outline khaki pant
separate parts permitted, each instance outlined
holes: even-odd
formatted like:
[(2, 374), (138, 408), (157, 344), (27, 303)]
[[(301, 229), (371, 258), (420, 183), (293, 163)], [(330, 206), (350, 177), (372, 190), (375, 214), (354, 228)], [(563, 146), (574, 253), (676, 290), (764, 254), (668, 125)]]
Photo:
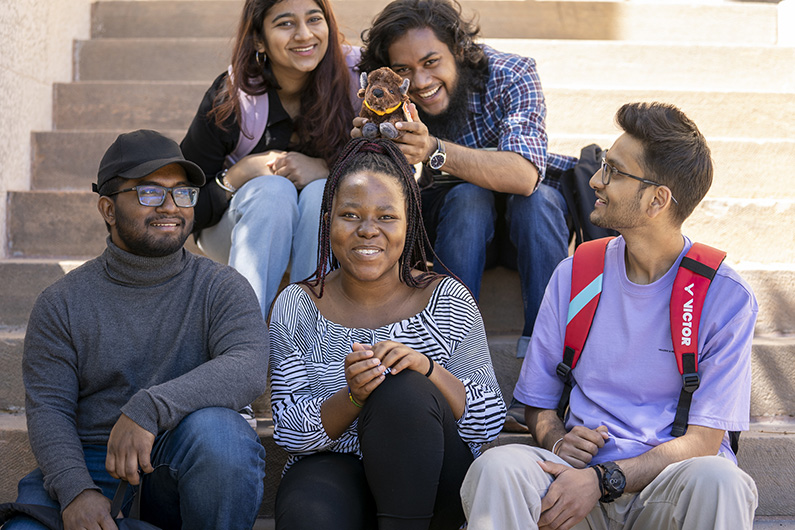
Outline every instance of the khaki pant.
[[(662, 530), (666, 529), (689, 530), (721, 529), (732, 530), (752, 529), (754, 512), (758, 502), (756, 486), (752, 478), (730, 461), (720, 456), (694, 458), (669, 465), (641, 493), (625, 494), (613, 503), (598, 503), (585, 519), (573, 528), (577, 530)], [(565, 464), (563, 460), (546, 450), (524, 445), (506, 445), (487, 450), (470, 468), (461, 489), (462, 500), (469, 530), (535, 530), (540, 516), (541, 501), (552, 481), (552, 476), (546, 473), (537, 465), (537, 461), (552, 461)]]

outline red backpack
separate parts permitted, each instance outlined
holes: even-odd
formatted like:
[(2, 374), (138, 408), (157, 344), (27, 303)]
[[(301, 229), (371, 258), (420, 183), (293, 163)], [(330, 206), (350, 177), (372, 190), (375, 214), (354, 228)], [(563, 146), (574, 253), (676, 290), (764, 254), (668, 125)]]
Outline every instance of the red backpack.
[[(695, 242), (680, 263), (673, 285), (670, 304), (670, 318), (673, 347), (678, 369), (683, 381), (671, 434), (675, 437), (682, 436), (687, 430), (689, 411), (693, 394), (700, 384), (700, 377), (698, 373), (698, 329), (705, 296), (712, 280), (727, 253)], [(571, 294), (564, 343), (563, 361), (557, 365), (557, 375), (565, 384), (558, 406), (558, 417), (564, 418), (573, 384), (571, 373), (578, 361), (588, 336), (601, 294), (606, 247), (612, 238), (608, 237), (586, 242), (577, 247), (573, 257)], [(736, 455), (738, 448), (739, 432), (730, 432), (731, 446)]]

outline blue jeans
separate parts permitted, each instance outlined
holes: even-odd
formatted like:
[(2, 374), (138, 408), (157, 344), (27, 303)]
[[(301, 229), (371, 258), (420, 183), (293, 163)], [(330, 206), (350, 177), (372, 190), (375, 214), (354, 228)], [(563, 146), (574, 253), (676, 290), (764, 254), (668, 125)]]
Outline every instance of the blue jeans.
[[(566, 210), (565, 200), (559, 191), (542, 183), (530, 197), (512, 194), (505, 196), (505, 220), (511, 248), (497, 250), (507, 253), (515, 252), (515, 264), (520, 276), (525, 321), (522, 336), (530, 336), (547, 283), (559, 262), (568, 256), (569, 233), (565, 218)], [(487, 250), (495, 236), (497, 217), (495, 197), (500, 194), (469, 183), (454, 185), (446, 194), (439, 210), (434, 248), (438, 257), (470, 290), (475, 298), (479, 298), (482, 275), (486, 265)], [(435, 270), (444, 271), (435, 259)]]
[[(219, 530), (251, 528), (255, 522), (264, 492), (263, 481), (265, 474), (265, 452), (255, 432), (237, 412), (223, 408), (205, 408), (188, 415), (172, 430), (166, 432), (156, 438), (152, 453), (153, 472), (144, 476), (141, 515), (143, 519), (164, 529), (215, 529)], [(105, 468), (106, 446), (86, 445), (84, 449), (86, 466), (95, 483), (106, 497), (112, 498), (119, 481), (110, 477)], [(60, 509), (58, 502), (49, 496), (44, 488), (42, 471), (37, 469), (19, 481), (17, 502), (44, 505)], [(44, 526), (26, 517), (18, 517), (3, 526), (3, 530), (47, 530)], [(131, 487), (122, 513), (127, 512), (132, 496)]]
[(311, 182), (299, 192), (287, 178), (274, 175), (264, 175), (250, 180), (238, 190), (218, 224), (202, 230), (198, 243), (202, 251), (214, 260), (231, 265), (250, 282), (260, 302), (263, 315), (266, 320), (272, 303), (276, 296), (283, 276), (290, 263), (290, 282), (303, 280), (315, 272), (317, 265), (319, 220), (321, 204), (326, 180), (322, 179)]

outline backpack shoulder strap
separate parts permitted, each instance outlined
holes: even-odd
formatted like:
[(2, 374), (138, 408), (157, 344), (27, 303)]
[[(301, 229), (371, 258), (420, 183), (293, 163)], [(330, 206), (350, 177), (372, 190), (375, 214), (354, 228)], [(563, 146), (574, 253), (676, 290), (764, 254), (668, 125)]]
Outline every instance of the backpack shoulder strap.
[[(239, 90), (238, 95), (241, 116), (240, 131), (236, 147), (226, 158), (226, 167), (230, 167), (252, 152), (262, 137), (267, 126), (269, 110), (269, 97), (267, 92), (260, 95), (252, 95)], [(231, 64), (228, 69), (228, 76), (233, 76)]]
[(563, 361), (557, 365), (557, 376), (565, 383), (558, 407), (558, 416), (563, 418), (569, 401), (569, 396), (573, 385), (570, 373), (577, 364), (591, 327), (601, 293), (606, 248), (612, 237), (607, 237), (586, 242), (580, 245), (575, 251), (572, 263), (571, 291), (564, 342)]
[(705, 297), (711, 282), (719, 267), (725, 258), (725, 252), (700, 243), (694, 243), (681, 262), (673, 286), (670, 304), (670, 323), (673, 347), (679, 372), (682, 376), (683, 383), (671, 435), (676, 437), (684, 435), (687, 428), (689, 411), (693, 392), (700, 386), (700, 377), (698, 373), (698, 330)]

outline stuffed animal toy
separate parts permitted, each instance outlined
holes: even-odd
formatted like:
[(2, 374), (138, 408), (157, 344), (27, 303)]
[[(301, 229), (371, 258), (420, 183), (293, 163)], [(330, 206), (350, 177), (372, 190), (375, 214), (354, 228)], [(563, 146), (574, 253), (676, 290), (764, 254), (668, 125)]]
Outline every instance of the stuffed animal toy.
[(360, 76), (360, 89), (357, 95), (364, 100), (359, 116), (368, 120), (362, 128), (362, 133), (365, 138), (375, 138), (379, 136), (386, 138), (393, 139), (400, 137), (404, 132), (397, 130), (394, 124), (400, 121), (411, 121), (406, 105), (409, 101), (407, 94), (409, 83), (409, 79), (403, 79), (388, 67), (383, 67), (368, 73), (363, 72)]

